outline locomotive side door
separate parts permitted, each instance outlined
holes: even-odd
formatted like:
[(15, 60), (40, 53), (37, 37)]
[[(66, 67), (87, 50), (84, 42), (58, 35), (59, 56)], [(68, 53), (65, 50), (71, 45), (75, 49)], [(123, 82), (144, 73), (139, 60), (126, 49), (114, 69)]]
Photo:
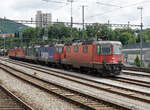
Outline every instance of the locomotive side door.
[(102, 59), (101, 58), (101, 45), (99, 44), (95, 45), (94, 44), (93, 51), (94, 55), (93, 56), (93, 61), (96, 63), (100, 63)]

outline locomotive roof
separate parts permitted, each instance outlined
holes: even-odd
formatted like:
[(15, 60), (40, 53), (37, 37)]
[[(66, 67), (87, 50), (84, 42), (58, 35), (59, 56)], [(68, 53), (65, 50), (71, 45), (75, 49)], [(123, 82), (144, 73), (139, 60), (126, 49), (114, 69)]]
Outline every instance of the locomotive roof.
[(121, 42), (117, 41), (95, 41), (91, 42), (84, 42), (74, 43), (71, 45), (81, 45), (94, 44), (115, 44), (122, 45)]
[(115, 44), (122, 45), (120, 41), (94, 41), (93, 44)]
[(64, 46), (64, 44), (55, 44), (55, 46)]
[(40, 47), (39, 45), (37, 45), (33, 47), (37, 48), (41, 48)]

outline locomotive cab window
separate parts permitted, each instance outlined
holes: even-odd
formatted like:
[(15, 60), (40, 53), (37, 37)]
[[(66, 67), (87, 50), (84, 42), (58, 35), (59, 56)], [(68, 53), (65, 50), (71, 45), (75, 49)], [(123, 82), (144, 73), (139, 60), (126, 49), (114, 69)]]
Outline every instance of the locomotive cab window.
[(88, 46), (83, 46), (83, 50), (81, 50), (85, 53), (89, 52), (88, 51)]
[(56, 47), (56, 53), (62, 53), (63, 52), (63, 48), (61, 47)]
[(67, 47), (67, 52), (70, 53), (71, 51), (70, 47)]
[(121, 45), (117, 45), (117, 44), (112, 47), (114, 47), (113, 52), (115, 54), (121, 54), (123, 52), (121, 51), (122, 49)]
[(74, 46), (74, 52), (78, 52), (78, 46)]
[(53, 47), (50, 47), (49, 50), (50, 53), (53, 53)]
[(102, 53), (103, 55), (107, 55), (111, 54), (111, 45), (107, 44), (103, 44), (102, 47)]
[(101, 46), (99, 45), (98, 44), (96, 50), (97, 54), (101, 54)]
[(38, 48), (35, 48), (35, 57), (38, 57)]

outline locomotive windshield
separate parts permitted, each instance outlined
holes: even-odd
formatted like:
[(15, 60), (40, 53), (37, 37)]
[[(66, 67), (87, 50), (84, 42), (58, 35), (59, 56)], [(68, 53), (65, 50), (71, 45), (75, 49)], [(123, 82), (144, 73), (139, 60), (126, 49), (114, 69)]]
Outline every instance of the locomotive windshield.
[(122, 49), (121, 45), (116, 45), (118, 44), (114, 45), (114, 54), (121, 54), (123, 52), (121, 51)]
[(109, 44), (105, 44), (103, 45), (102, 46), (102, 54), (105, 55), (111, 54), (111, 46)]
[(108, 44), (105, 44), (101, 45), (97, 45), (97, 54), (101, 54), (106, 55), (111, 54), (111, 46)]
[(63, 48), (61, 47), (56, 47), (56, 53), (62, 53), (63, 52)]

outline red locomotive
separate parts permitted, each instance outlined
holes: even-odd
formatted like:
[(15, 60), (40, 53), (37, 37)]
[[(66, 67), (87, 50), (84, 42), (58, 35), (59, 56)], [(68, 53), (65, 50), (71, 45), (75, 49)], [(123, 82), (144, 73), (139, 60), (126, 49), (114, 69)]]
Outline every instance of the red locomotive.
[(79, 42), (73, 43), (69, 45), (60, 44), (41, 46), (37, 46), (30, 48), (27, 47), (25, 48), (9, 49), (8, 54), (11, 57), (15, 58), (15, 59), (19, 57), (19, 59), (21, 58), (24, 60), (29, 60), (29, 59), (33, 61), (39, 62), (43, 61), (47, 64), (58, 65), (69, 68), (77, 68), (81, 70), (91, 71), (95, 71), (100, 74), (111, 75), (119, 75), (122, 69), (123, 61), (123, 56), (121, 52), (122, 48), (122, 46), (121, 42), (115, 41), (85, 41), (83, 42)]
[(102, 72), (108, 75), (108, 74), (113, 75), (118, 75), (122, 69), (123, 57), (121, 53), (121, 48), (122, 46), (120, 42), (114, 41), (96, 41), (92, 42), (85, 42), (75, 43), (72, 45), (64, 46), (64, 51), (62, 55), (62, 61), (61, 63), (68, 66), (72, 66), (75, 68), (79, 68), (85, 70), (94, 70), (100, 72)]

